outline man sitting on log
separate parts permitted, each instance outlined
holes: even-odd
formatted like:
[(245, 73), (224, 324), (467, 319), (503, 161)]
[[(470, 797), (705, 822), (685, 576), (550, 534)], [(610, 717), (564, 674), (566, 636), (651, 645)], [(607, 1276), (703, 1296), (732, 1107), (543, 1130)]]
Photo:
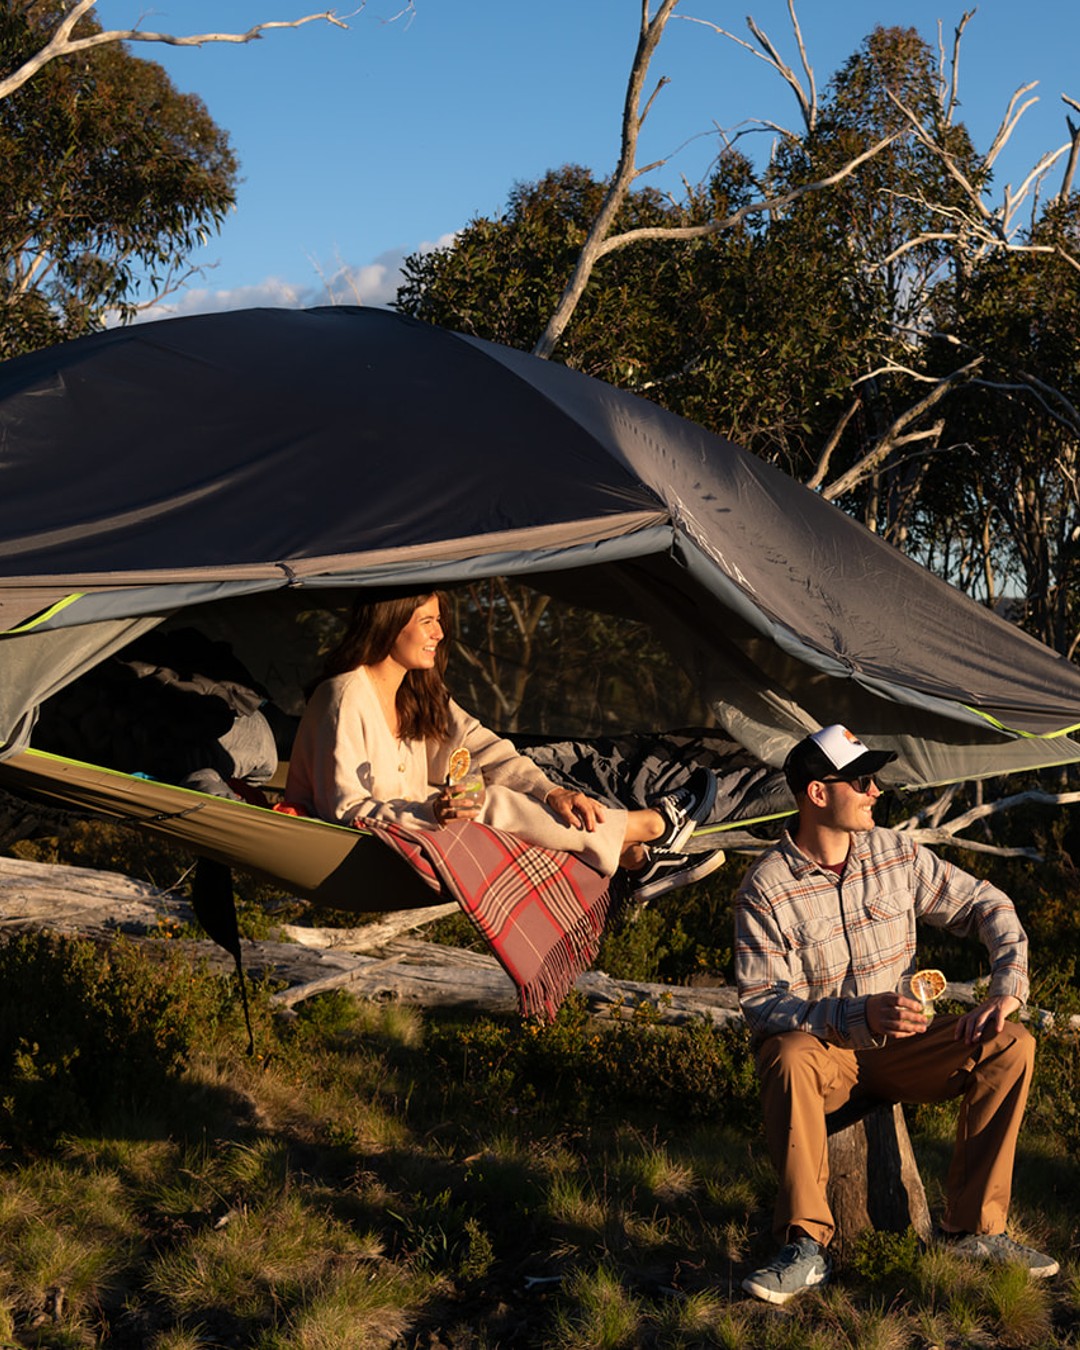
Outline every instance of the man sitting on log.
[[(790, 753), (783, 769), (798, 806), (797, 825), (749, 869), (737, 898), (735, 966), (741, 1009), (754, 1035), (768, 1148), (780, 1178), (774, 1228), (782, 1247), (774, 1261), (743, 1281), (745, 1291), (776, 1305), (829, 1278), (827, 1248), (836, 1226), (826, 1198), (828, 1167), (826, 1116), (853, 1099), (930, 1103), (962, 1095), (955, 1148), (946, 1183), (947, 1205), (938, 1234), (955, 1252), (984, 1261), (1022, 1263), (1034, 1277), (1054, 1275), (1059, 1263), (1007, 1237), (1005, 1230), (1016, 1143), (1032, 1075), (1034, 1040), (1011, 1016), (1028, 996), (1027, 939), (1010, 899), (1001, 891), (940, 859), (902, 834), (874, 826), (873, 807), (881, 792), (873, 776), (896, 755), (869, 749), (841, 725), (832, 725), (801, 740)], [(976, 931), (989, 951), (991, 974), (986, 1000), (961, 1016), (926, 1017), (919, 1002), (898, 992), (902, 977), (915, 971), (916, 920), (963, 935)]]

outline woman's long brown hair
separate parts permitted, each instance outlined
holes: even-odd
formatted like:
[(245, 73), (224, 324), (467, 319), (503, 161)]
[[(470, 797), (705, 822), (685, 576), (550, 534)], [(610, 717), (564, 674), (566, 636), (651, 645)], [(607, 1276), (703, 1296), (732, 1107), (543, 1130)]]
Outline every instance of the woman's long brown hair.
[(436, 649), (435, 667), (431, 670), (408, 670), (395, 697), (401, 738), (409, 740), (432, 739), (446, 741), (450, 731), (449, 694), (444, 681), (450, 642), (448, 597), (442, 592), (429, 592), (371, 600), (362, 595), (354, 604), (345, 636), (327, 657), (322, 674), (322, 680), (368, 665), (373, 665), (389, 656), (397, 637), (419, 607), (433, 598), (438, 600), (440, 621), (445, 636)]

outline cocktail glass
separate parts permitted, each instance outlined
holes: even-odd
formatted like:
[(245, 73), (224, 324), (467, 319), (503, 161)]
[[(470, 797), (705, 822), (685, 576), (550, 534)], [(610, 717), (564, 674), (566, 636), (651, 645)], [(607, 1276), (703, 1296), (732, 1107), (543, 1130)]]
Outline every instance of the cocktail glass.
[(919, 980), (911, 975), (906, 975), (901, 978), (897, 991), (903, 996), (913, 1000), (920, 1005), (920, 1011), (929, 1021), (934, 1015), (934, 1000), (927, 996), (927, 992), (922, 986)]
[(482, 807), (486, 796), (484, 779), (479, 771), (471, 770), (461, 779), (450, 786), (451, 800), (455, 806), (474, 807)]

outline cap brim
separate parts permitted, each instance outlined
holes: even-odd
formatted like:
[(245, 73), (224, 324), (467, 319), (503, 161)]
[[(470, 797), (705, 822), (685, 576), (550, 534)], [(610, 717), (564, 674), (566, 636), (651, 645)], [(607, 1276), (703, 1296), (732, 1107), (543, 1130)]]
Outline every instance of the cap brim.
[(832, 776), (847, 781), (868, 774), (874, 774), (897, 758), (896, 753), (891, 751), (869, 750), (839, 770), (835, 770)]

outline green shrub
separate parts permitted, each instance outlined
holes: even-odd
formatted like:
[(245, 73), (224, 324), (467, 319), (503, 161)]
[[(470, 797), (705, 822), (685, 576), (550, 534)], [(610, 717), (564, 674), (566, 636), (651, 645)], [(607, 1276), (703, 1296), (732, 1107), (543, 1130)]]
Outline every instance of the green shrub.
[(740, 1023), (717, 1026), (699, 1019), (677, 1028), (626, 1022), (614, 1028), (599, 1062), (606, 1093), (664, 1110), (693, 1119), (718, 1119), (755, 1128), (760, 1118), (759, 1090), (747, 1027)]
[(84, 940), (35, 933), (20, 935), (0, 945), (0, 1129), (10, 1141), (28, 1145), (100, 1121), (111, 1108), (128, 1109), (150, 1099), (155, 1089), (182, 1067), (192, 1046), (205, 1035), (208, 1024), (218, 1021), (233, 994), (231, 983), (198, 971), (187, 957), (162, 945), (153, 959), (121, 939), (104, 948)]
[(886, 1286), (893, 1291), (905, 1286), (911, 1286), (920, 1256), (920, 1241), (913, 1229), (909, 1228), (904, 1233), (897, 1233), (870, 1229), (858, 1235), (849, 1259), (850, 1267), (861, 1279), (875, 1286)]
[(733, 978), (732, 952), (735, 896), (749, 862), (747, 857), (732, 857), (704, 881), (670, 893), (654, 905), (644, 907), (630, 903), (613, 915), (607, 927), (595, 965), (615, 978), (677, 983), (700, 974)]
[(672, 920), (655, 909), (639, 909), (608, 927), (595, 964), (613, 978), (651, 982), (659, 979), (662, 966), (667, 963), (686, 961), (691, 941), (679, 919)]
[[(1029, 1025), (1037, 1040), (1034, 1072), (1028, 1110), (1029, 1119), (1074, 1156), (1080, 1149), (1080, 1041), (1068, 1021), (1080, 1010), (1080, 993), (1075, 982), (1075, 958), (1070, 958), (1061, 965), (1050, 966), (1034, 974), (1029, 1005), (1037, 1011)], [(1041, 1009), (1052, 1015), (1044, 1020)]]
[(748, 1033), (742, 1023), (717, 1027), (701, 1019), (680, 1027), (660, 1026), (647, 1012), (627, 1022), (602, 1023), (588, 1016), (582, 997), (572, 993), (551, 1026), (511, 1024), (482, 1017), (466, 1024), (433, 1025), (428, 1044), (443, 1069), (439, 1076), (446, 1092), (459, 1092), (491, 1109), (493, 1102), (512, 1112), (541, 1108), (583, 1119), (631, 1107), (664, 1111), (684, 1117), (727, 1120), (756, 1126), (759, 1114), (758, 1089)]

